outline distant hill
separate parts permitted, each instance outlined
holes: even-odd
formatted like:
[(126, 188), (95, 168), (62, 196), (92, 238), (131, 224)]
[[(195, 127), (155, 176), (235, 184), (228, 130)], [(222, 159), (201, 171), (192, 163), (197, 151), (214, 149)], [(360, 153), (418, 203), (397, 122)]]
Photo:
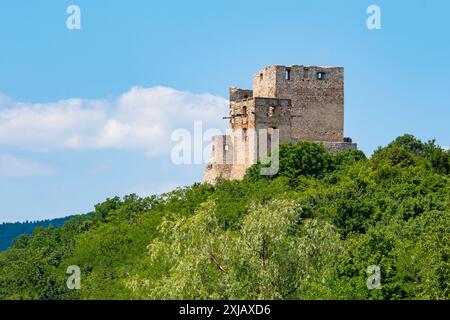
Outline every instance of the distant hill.
[(0, 224), (0, 251), (6, 250), (18, 236), (22, 234), (26, 234), (31, 235), (36, 227), (48, 227), (50, 224), (54, 227), (60, 227), (69, 219), (73, 216), (69, 216), (67, 217), (59, 218), (50, 220), (46, 220), (30, 222), (26, 221), (27, 222), (6, 223)]

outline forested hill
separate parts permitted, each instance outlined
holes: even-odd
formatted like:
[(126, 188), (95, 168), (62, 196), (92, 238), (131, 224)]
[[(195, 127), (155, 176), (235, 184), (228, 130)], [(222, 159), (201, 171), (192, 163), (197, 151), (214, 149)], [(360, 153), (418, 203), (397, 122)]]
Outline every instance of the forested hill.
[(47, 228), (50, 224), (54, 227), (61, 227), (64, 223), (66, 221), (73, 217), (70, 216), (69, 217), (59, 218), (50, 220), (46, 220), (30, 222), (28, 221), (24, 222), (8, 223), (4, 223), (0, 224), (0, 251), (7, 249), (18, 236), (22, 234), (26, 234), (31, 235), (36, 227), (42, 227)]
[[(62, 228), (37, 228), (32, 236), (20, 236), (11, 248), (0, 254), (0, 299), (408, 299), (450, 299), (450, 153), (437, 146), (433, 141), (424, 143), (406, 134), (376, 151), (369, 160), (361, 151), (346, 151), (331, 155), (320, 145), (308, 142), (280, 146), (280, 168), (277, 176), (267, 177), (259, 175), (261, 163), (249, 168), (243, 181), (221, 181), (215, 186), (198, 184), (161, 195), (142, 198), (135, 195), (109, 199), (97, 205), (92, 215), (77, 216), (66, 222)], [(80, 267), (81, 290), (71, 290), (67, 288), (68, 266)]]

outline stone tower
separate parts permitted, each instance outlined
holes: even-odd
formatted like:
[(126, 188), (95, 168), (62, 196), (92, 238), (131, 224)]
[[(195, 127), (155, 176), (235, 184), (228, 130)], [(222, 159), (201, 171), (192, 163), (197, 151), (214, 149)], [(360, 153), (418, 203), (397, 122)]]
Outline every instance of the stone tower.
[[(296, 65), (288, 66), (273, 65), (265, 68), (256, 73), (253, 78), (253, 90), (234, 88), (230, 88), (229, 92), (230, 114), (228, 118), (230, 122), (230, 134), (213, 138), (212, 159), (205, 171), (203, 182), (214, 183), (217, 178), (222, 177), (226, 179), (242, 179), (247, 168), (256, 162), (265, 153), (260, 150), (270, 150), (272, 141), (275, 137), (280, 144), (301, 141), (311, 141), (322, 143), (330, 152), (337, 152), (346, 149), (356, 149), (356, 144), (352, 143), (351, 138), (344, 138), (344, 69), (340, 67), (325, 67)], [(267, 132), (265, 136), (261, 136), (258, 132)], [(277, 137), (271, 136), (276, 132)]]

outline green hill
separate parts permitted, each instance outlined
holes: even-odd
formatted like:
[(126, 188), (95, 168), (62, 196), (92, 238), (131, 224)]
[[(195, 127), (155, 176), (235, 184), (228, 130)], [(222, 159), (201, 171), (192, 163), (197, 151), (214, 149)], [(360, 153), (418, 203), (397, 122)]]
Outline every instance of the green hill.
[[(65, 223), (62, 228), (37, 228), (32, 236), (21, 236), (10, 249), (0, 254), (0, 298), (5, 299), (448, 299), (450, 293), (450, 154), (431, 142), (424, 143), (406, 134), (378, 151), (368, 160), (361, 151), (346, 151), (332, 156), (320, 146), (309, 142), (280, 146), (280, 171), (275, 177), (265, 178), (259, 175), (260, 163), (250, 168), (243, 181), (221, 181), (215, 186), (197, 184), (162, 195), (140, 198), (135, 195), (109, 199), (98, 205), (92, 216), (77, 216)], [(71, 264), (81, 267), (81, 290), (68, 290), (66, 270)], [(380, 269), (380, 287), (371, 290), (367, 287), (369, 266)]]
[(51, 225), (54, 227), (60, 227), (68, 220), (72, 217), (68, 217), (60, 218), (48, 220), (36, 221), (31, 222), (27, 221), (26, 222), (4, 223), (0, 224), (0, 251), (7, 249), (12, 243), (15, 238), (22, 234), (26, 234), (31, 235), (36, 227), (47, 227)]

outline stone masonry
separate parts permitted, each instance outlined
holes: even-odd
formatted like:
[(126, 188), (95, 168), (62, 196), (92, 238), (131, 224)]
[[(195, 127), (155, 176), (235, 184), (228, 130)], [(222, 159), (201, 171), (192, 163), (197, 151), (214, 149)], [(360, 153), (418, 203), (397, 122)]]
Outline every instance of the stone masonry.
[[(294, 65), (290, 66), (271, 65), (257, 72), (253, 78), (253, 90), (230, 87), (229, 92), (230, 114), (228, 118), (230, 122), (230, 134), (221, 136), (215, 136), (213, 140), (212, 161), (207, 165), (202, 182), (214, 184), (219, 177), (227, 179), (242, 179), (247, 168), (255, 163), (265, 155), (263, 150), (271, 150), (273, 142), (285, 143), (303, 141), (312, 141), (323, 144), (330, 152), (337, 152), (347, 149), (356, 149), (357, 145), (349, 138), (344, 138), (344, 69), (340, 67), (326, 67)], [(266, 132), (262, 136), (259, 132)]]

